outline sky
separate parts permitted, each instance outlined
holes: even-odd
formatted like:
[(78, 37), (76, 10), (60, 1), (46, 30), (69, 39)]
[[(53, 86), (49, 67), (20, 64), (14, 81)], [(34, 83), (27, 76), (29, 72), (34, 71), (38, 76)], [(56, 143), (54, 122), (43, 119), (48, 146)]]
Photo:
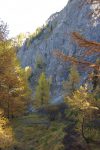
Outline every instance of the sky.
[(28, 32), (33, 32), (35, 31), (37, 27), (41, 27), (49, 17), (52, 14), (59, 11), (65, 7), (68, 1), (69, 0), (0, 0), (0, 19), (7, 23), (10, 31), (9, 36), (12, 37), (13, 37), (19, 34), (19, 33)]

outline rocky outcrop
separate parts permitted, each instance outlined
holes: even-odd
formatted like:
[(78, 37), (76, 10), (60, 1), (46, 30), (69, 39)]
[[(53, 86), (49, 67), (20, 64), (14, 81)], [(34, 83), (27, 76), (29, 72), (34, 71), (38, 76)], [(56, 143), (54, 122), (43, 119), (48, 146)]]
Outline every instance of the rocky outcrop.
[[(85, 0), (69, 0), (69, 1), (66, 7), (60, 12), (58, 12), (54, 14), (47, 20), (46, 25), (41, 32), (36, 38), (31, 39), (31, 43), (27, 46), (27, 43), (26, 45), (28, 38), (18, 53), (18, 56), (21, 61), (21, 63), (23, 67), (27, 66), (31, 66), (33, 70), (33, 75), (31, 79), (31, 82), (33, 86), (34, 84), (34, 80), (36, 73), (36, 69), (35, 64), (36, 66), (36, 60), (37, 56), (41, 56), (43, 60), (45, 65), (45, 69), (47, 76), (52, 78), (52, 84), (53, 82), (52, 89), (52, 95), (55, 97), (61, 95), (62, 86), (62, 82), (67, 78), (68, 74), (68, 70), (69, 66), (68, 63), (64, 63), (54, 57), (53, 58), (52, 52), (56, 49), (58, 49), (62, 51), (67, 55), (79, 57), (83, 50), (78, 47), (72, 39), (70, 34), (74, 31), (80, 32), (83, 35), (90, 40), (100, 41), (100, 33), (99, 35), (100, 29), (100, 14), (99, 12), (96, 16), (97, 11), (100, 7), (100, 2), (91, 4), (89, 2), (85, 2)], [(92, 56), (91, 61), (95, 61), (94, 56), (93, 58)], [(42, 71), (38, 72), (39, 73)]]

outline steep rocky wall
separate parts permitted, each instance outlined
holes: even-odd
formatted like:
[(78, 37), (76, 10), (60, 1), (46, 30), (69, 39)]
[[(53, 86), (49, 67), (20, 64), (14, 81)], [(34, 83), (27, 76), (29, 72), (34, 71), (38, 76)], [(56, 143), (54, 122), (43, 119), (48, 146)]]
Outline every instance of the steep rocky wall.
[[(69, 1), (66, 7), (60, 12), (54, 14), (46, 21), (47, 25), (39, 36), (35, 39), (31, 40), (31, 44), (27, 47), (25, 42), (23, 46), (18, 53), (18, 56), (21, 61), (21, 63), (23, 67), (27, 66), (31, 66), (33, 70), (33, 76), (31, 80), (31, 81), (34, 86), (34, 77), (36, 77), (34, 73), (35, 68), (35, 64), (37, 55), (41, 55), (46, 65), (45, 68), (46, 73), (48, 77), (52, 77), (53, 83), (52, 89), (56, 89), (57, 90), (52, 90), (54, 96), (58, 95), (57, 96), (61, 94), (62, 85), (62, 81), (66, 79), (68, 74), (68, 64), (64, 63), (57, 59), (52, 56), (52, 51), (54, 51), (54, 49), (58, 49), (71, 56), (76, 55), (74, 56), (79, 56), (83, 49), (80, 49), (71, 38), (71, 34), (73, 31), (77, 31), (81, 33), (83, 35), (90, 40), (94, 40), (100, 42), (100, 14), (96, 15), (96, 10), (100, 8), (100, 2), (92, 4), (89, 4), (89, 0), (86, 4), (85, 2), (84, 4), (85, 0), (69, 0)], [(92, 56), (91, 61), (94, 61), (94, 58)]]

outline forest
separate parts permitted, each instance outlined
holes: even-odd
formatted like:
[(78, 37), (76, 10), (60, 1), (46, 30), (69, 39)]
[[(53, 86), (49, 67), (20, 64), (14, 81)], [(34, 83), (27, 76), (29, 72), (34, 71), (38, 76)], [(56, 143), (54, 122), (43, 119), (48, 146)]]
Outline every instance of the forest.
[[(69, 67), (65, 68), (68, 72), (66, 79), (61, 82), (62, 89), (63, 101), (54, 104), (51, 100), (54, 93), (57, 88), (53, 83), (54, 79), (46, 73), (46, 68), (47, 64), (44, 58), (41, 54), (36, 55), (34, 69), (30, 66), (23, 67), (19, 58), (18, 57), (18, 53), (24, 42), (26, 47), (30, 46), (34, 40), (40, 38), (45, 30), (48, 30), (49, 34), (52, 34), (54, 26), (47, 25), (37, 29), (35, 33), (31, 34), (27, 37), (27, 35), (23, 33), (20, 34), (14, 38), (8, 38), (9, 33), (9, 29), (7, 24), (0, 19), (0, 150), (100, 150), (100, 42), (94, 40), (90, 40), (79, 32), (73, 31), (71, 34), (72, 41), (75, 43), (77, 48), (83, 49), (82, 53), (80, 53), (79, 57), (68, 55), (64, 52), (57, 48), (54, 48), (50, 57), (52, 57), (61, 63), (65, 64)], [(95, 62), (87, 58), (91, 58), (95, 56)], [(86, 72), (86, 78), (84, 79), (83, 73)], [(91, 3), (95, 1), (91, 1)], [(87, 1), (84, 2), (88, 3)], [(47, 32), (46, 37), (47, 39)]]

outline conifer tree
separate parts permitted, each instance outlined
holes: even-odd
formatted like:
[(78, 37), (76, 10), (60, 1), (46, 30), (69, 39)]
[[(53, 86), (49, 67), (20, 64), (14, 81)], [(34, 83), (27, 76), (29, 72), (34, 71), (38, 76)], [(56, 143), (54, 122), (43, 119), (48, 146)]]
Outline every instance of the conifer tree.
[(25, 70), (20, 67), (20, 64), (18, 60), (17, 61), (16, 53), (11, 40), (7, 40), (6, 38), (1, 38), (6, 36), (2, 34), (6, 33), (5, 32), (1, 34), (4, 36), (1, 36), (0, 43), (0, 109), (1, 107), (4, 111), (4, 114), (9, 118), (20, 115), (25, 109), (27, 105), (29, 94), (30, 96), (30, 92), (26, 76), (25, 75)]
[(77, 90), (70, 96), (65, 97), (65, 101), (74, 111), (77, 110), (78, 114), (76, 117), (79, 123), (79, 128), (81, 132), (81, 134), (85, 141), (87, 142), (87, 139), (84, 132), (86, 120), (90, 121), (89, 120), (89, 118), (92, 118), (93, 113), (97, 111), (99, 112), (99, 106), (98, 108), (99, 104), (97, 107), (97, 103), (95, 103), (95, 98), (89, 93), (88, 92), (87, 86), (86, 84), (83, 88), (82, 86)]
[(36, 88), (36, 94), (35, 98), (36, 100), (36, 104), (39, 106), (43, 105), (47, 105), (49, 101), (50, 95), (50, 89), (48, 80), (46, 78), (45, 73), (42, 73), (40, 76), (37, 87)]

